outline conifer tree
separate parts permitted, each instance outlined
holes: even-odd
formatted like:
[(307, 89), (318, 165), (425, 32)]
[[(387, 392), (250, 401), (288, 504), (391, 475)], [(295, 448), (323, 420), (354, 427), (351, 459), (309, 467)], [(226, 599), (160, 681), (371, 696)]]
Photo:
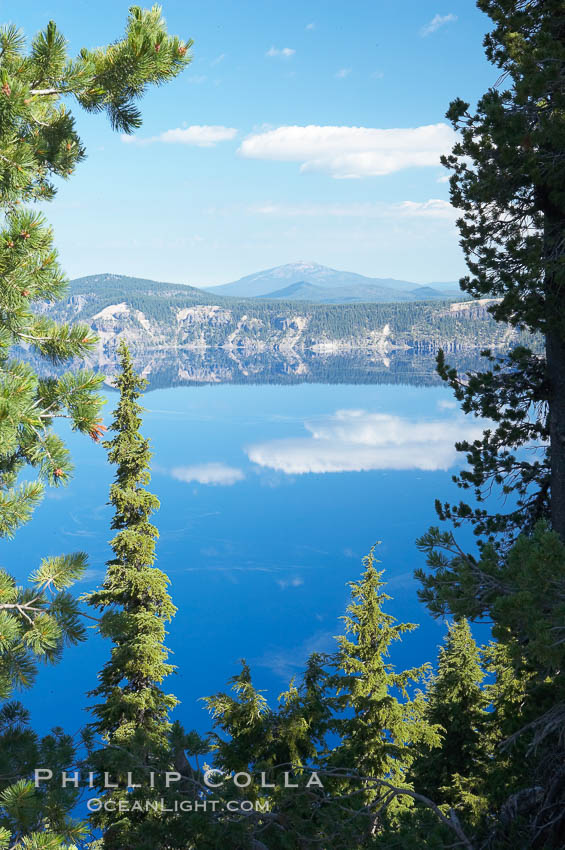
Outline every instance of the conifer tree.
[[(493, 793), (491, 815), (503, 829), (488, 841), (555, 849), (564, 843), (563, 750), (564, 700), (561, 686), (563, 602), (565, 597), (564, 556), (558, 540), (565, 541), (565, 313), (564, 309), (565, 156), (565, 47), (562, 0), (478, 0), (495, 25), (484, 41), (488, 58), (501, 72), (497, 83), (482, 97), (474, 110), (460, 98), (451, 104), (448, 115), (461, 138), (444, 162), (451, 171), (451, 201), (460, 211), (459, 230), (470, 274), (460, 284), (471, 296), (491, 298), (489, 309), (495, 318), (542, 336), (543, 356), (523, 346), (500, 358), (489, 353), (486, 369), (463, 380), (440, 356), (439, 373), (450, 383), (466, 412), (489, 418), (495, 423), (476, 442), (459, 444), (471, 465), (457, 479), (464, 488), (473, 488), (480, 504), (437, 505), (440, 520), (471, 521), (479, 538), (478, 555), (463, 552), (452, 533), (433, 528), (419, 541), (432, 571), (419, 574), (423, 584), (422, 597), (434, 614), (449, 613), (474, 619), (486, 616), (494, 623), (493, 634), (508, 651), (518, 689), (525, 687), (515, 718), (517, 725), (504, 752), (508, 765), (505, 804)], [(480, 502), (498, 485), (511, 506), (508, 513), (491, 512)]]
[[(337, 694), (334, 703), (336, 714), (332, 727), (340, 738), (340, 743), (329, 756), (328, 764), (377, 780), (383, 780), (398, 788), (412, 789), (409, 773), (418, 745), (438, 745), (438, 728), (426, 720), (423, 694), (410, 692), (412, 686), (424, 677), (428, 665), (397, 672), (388, 660), (391, 646), (417, 627), (409, 623), (397, 623), (394, 617), (383, 610), (383, 604), (391, 598), (384, 592), (383, 572), (376, 569), (373, 549), (364, 561), (365, 568), (360, 581), (350, 583), (351, 601), (344, 616), (345, 634), (337, 638), (339, 648), (335, 660), (336, 671), (333, 680)], [(408, 796), (397, 795), (386, 804), (391, 788), (368, 783), (359, 794), (357, 803), (364, 817), (367, 835), (375, 835), (394, 822), (411, 802)]]
[[(466, 380), (440, 358), (440, 374), (451, 383), (465, 411), (490, 418), (495, 424), (475, 443), (462, 442), (458, 448), (467, 454), (472, 467), (458, 478), (463, 487), (472, 489), (483, 499), (493, 485), (501, 485), (505, 493), (513, 493), (508, 514), (491, 513), (481, 505), (438, 506), (441, 518), (472, 521), (479, 534), (503, 534), (513, 538), (541, 518), (549, 518), (555, 530), (565, 540), (565, 335), (563, 237), (565, 226), (565, 163), (564, 154), (565, 104), (565, 42), (563, 36), (563, 8), (561, 0), (478, 0), (477, 6), (489, 16), (495, 26), (485, 39), (486, 55), (501, 74), (473, 111), (461, 98), (452, 102), (447, 115), (461, 135), (451, 154), (442, 160), (451, 171), (451, 203), (460, 211), (459, 230), (469, 273), (460, 284), (472, 297), (492, 299), (488, 309), (496, 319), (541, 335), (545, 344), (543, 358), (522, 346), (503, 358), (490, 354), (485, 369)], [(541, 448), (537, 455), (531, 451), (533, 444)]]
[[(459, 792), (462, 781), (472, 778), (483, 770), (487, 758), (490, 754), (486, 735), (487, 723), (486, 710), (488, 699), (482, 687), (484, 676), (480, 651), (473, 638), (468, 622), (464, 618), (449, 625), (444, 645), (440, 647), (436, 673), (429, 680), (425, 695), (426, 699), (425, 718), (429, 723), (441, 727), (439, 746), (421, 748), (412, 769), (411, 778), (417, 790), (437, 803), (455, 805), (462, 802)], [(464, 797), (469, 797), (472, 786), (468, 782)]]
[[(479, 796), (483, 802), (482, 811), (486, 819), (490, 813), (501, 811), (508, 800), (531, 785), (531, 773), (533, 765), (527, 754), (532, 740), (528, 734), (515, 736), (535, 715), (535, 707), (530, 703), (536, 686), (532, 679), (532, 672), (516, 661), (520, 654), (514, 638), (503, 641), (492, 641), (481, 650), (483, 666), (488, 676), (484, 695), (489, 708), (483, 728), (485, 739), (485, 746), (491, 757), (483, 761), (475, 774)], [(488, 830), (483, 829), (484, 834), (488, 834)]]
[(33, 684), (39, 662), (55, 663), (59, 660), (65, 645), (75, 644), (86, 637), (78, 602), (68, 591), (69, 587), (83, 575), (87, 562), (85, 553), (74, 553), (74, 555), (45, 558), (30, 578), (31, 588), (18, 587), (12, 577), (0, 569), (0, 699), (5, 700), (10, 698), (15, 690), (29, 688)]
[[(142, 409), (138, 401), (146, 381), (135, 373), (128, 347), (122, 342), (119, 347), (120, 371), (115, 380), (120, 396), (111, 427), (113, 438), (105, 442), (110, 463), (116, 466), (116, 477), (110, 489), (110, 501), (115, 510), (112, 526), (116, 533), (110, 544), (115, 555), (107, 564), (106, 576), (101, 588), (89, 595), (90, 604), (101, 612), (100, 633), (112, 641), (111, 654), (99, 676), (100, 683), (91, 693), (100, 701), (92, 708), (95, 718), (91, 730), (103, 739), (103, 746), (93, 752), (92, 763), (97, 771), (103, 795), (117, 804), (121, 800), (132, 804), (136, 796), (141, 800), (159, 797), (163, 788), (162, 771), (173, 770), (170, 741), (171, 727), (169, 715), (178, 700), (161, 689), (161, 684), (174, 668), (167, 662), (169, 651), (165, 645), (165, 627), (176, 611), (168, 592), (169, 579), (155, 564), (155, 541), (159, 533), (149, 519), (159, 506), (159, 500), (145, 488), (150, 479), (150, 445), (140, 432)], [(104, 847), (116, 850), (150, 848), (160, 845), (163, 826), (159, 813), (127, 815), (102, 811), (96, 822), (104, 831)], [(141, 789), (128, 794), (128, 772)], [(114, 790), (104, 790), (104, 772), (118, 787)], [(150, 772), (155, 773), (155, 788), (151, 788)]]
[[(250, 667), (243, 661), (241, 671), (230, 680), (231, 693), (220, 692), (204, 700), (214, 720), (214, 730), (209, 737), (209, 746), (214, 753), (213, 769), (223, 776), (240, 772), (249, 774), (251, 783), (242, 789), (225, 784), (222, 788), (214, 790), (215, 797), (225, 802), (238, 796), (257, 805), (257, 817), (236, 818), (232, 815), (217, 819), (210, 837), (219, 836), (234, 846), (262, 850), (266, 845), (272, 850), (296, 850), (312, 841), (314, 846), (332, 832), (333, 814), (329, 798), (324, 788), (312, 780), (311, 769), (319, 766), (326, 749), (326, 735), (330, 726), (332, 709), (328, 694), (330, 687), (330, 676), (326, 667), (328, 657), (315, 653), (308, 659), (305, 671), (299, 682), (292, 680), (287, 691), (280, 695), (277, 709), (271, 708), (265, 697), (253, 684)], [(261, 817), (261, 811), (269, 813), (267, 817)]]
[(57, 780), (36, 788), (32, 779), (35, 769), (51, 770), (54, 777), (58, 777), (62, 770), (70, 770), (76, 759), (75, 742), (59, 728), (40, 740), (31, 727), (29, 713), (19, 701), (12, 700), (14, 691), (28, 689), (33, 685), (39, 663), (57, 663), (65, 647), (85, 639), (85, 631), (78, 602), (67, 589), (84, 573), (86, 559), (84, 552), (75, 555), (46, 558), (32, 575), (29, 588), (18, 587), (10, 575), (0, 569), (0, 700), (4, 701), (0, 708), (0, 847), (19, 849), (47, 848), (57, 850), (73, 846), (85, 833), (85, 825), (72, 817), (79, 793), (73, 788), (63, 789)]
[[(36, 307), (61, 298), (67, 286), (53, 244), (53, 235), (43, 215), (26, 204), (54, 199), (57, 179), (67, 179), (86, 155), (67, 102), (70, 97), (88, 112), (106, 112), (113, 127), (129, 134), (142, 122), (137, 102), (148, 86), (173, 78), (190, 62), (189, 43), (168, 35), (158, 5), (149, 10), (131, 7), (125, 36), (106, 48), (83, 49), (76, 59), (69, 58), (65, 39), (53, 21), (33, 39), (27, 54), (23, 35), (13, 24), (0, 28), (0, 241), (0, 274), (3, 282), (0, 293), (0, 536), (11, 536), (40, 500), (45, 482), (56, 485), (66, 482), (73, 468), (63, 441), (51, 430), (54, 417), (66, 414), (74, 428), (99, 441), (101, 434), (99, 413), (102, 402), (96, 392), (102, 379), (87, 371), (69, 372), (60, 377), (49, 377), (49, 363), (59, 363), (86, 354), (97, 341), (86, 325), (60, 325), (49, 319)], [(32, 348), (47, 363), (41, 377), (33, 367), (14, 356), (13, 346)], [(37, 475), (20, 484), (18, 475), (26, 465), (36, 470)]]
[(488, 692), (495, 709), (488, 734), (498, 746), (494, 751), (495, 760), (500, 761), (500, 770), (492, 769), (489, 796), (492, 818), (505, 825), (505, 841), (517, 834), (521, 841), (535, 841), (529, 846), (553, 850), (561, 847), (565, 834), (565, 796), (563, 778), (565, 747), (562, 731), (565, 726), (565, 690), (563, 686), (565, 601), (565, 548), (558, 535), (543, 523), (538, 523), (530, 535), (522, 534), (506, 554), (491, 544), (484, 546), (478, 559), (457, 548), (450, 531), (443, 534), (436, 530), (421, 539), (420, 544), (435, 569), (435, 576), (420, 575), (424, 585), (421, 595), (435, 615), (452, 611), (456, 616), (487, 617), (493, 623), (492, 632), (500, 647), (488, 651), (497, 679), (497, 689)]

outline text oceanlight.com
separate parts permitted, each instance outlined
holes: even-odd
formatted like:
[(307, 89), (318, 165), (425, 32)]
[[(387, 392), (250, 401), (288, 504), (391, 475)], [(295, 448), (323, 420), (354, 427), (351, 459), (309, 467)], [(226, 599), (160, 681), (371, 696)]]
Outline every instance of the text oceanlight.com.
[(157, 800), (123, 800), (115, 801), (98, 798), (92, 798), (87, 801), (88, 811), (95, 812), (102, 810), (109, 812), (145, 812), (152, 811), (162, 813), (214, 812), (221, 810), (247, 812), (269, 812), (270, 803), (269, 799), (252, 800), (191, 800), (167, 801), (163, 799)]

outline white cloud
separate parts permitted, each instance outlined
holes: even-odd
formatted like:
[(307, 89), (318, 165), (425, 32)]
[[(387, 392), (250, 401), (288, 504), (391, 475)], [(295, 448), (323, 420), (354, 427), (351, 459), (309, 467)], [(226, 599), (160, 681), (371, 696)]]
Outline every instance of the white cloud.
[(225, 54), (223, 53), (214, 58), (210, 63), (211, 68), (212, 67), (216, 66), (222, 62), (225, 58)]
[(176, 467), (171, 470), (171, 476), (177, 480), (187, 483), (195, 482), (206, 485), (230, 486), (244, 479), (245, 476), (242, 470), (228, 466), (222, 463), (212, 463), (190, 466)]
[(456, 218), (458, 214), (449, 202), (439, 199), (431, 199), (424, 202), (405, 201), (395, 205), (399, 215), (407, 217), (445, 218), (450, 219)]
[(286, 47), (280, 49), (272, 46), (267, 52), (266, 50), (265, 56), (270, 57), (274, 57), (283, 58), (287, 59), (291, 57), (296, 53), (295, 49), (290, 48)]
[(290, 579), (281, 579), (276, 581), (281, 590), (284, 590), (288, 588), (296, 588), (302, 586), (304, 583), (303, 579), (298, 577)]
[(433, 219), (445, 219), (454, 220), (457, 216), (457, 212), (449, 202), (439, 199), (430, 199), (422, 202), (406, 201), (394, 203), (370, 202), (290, 204), (283, 203), (267, 202), (249, 207), (248, 211), (254, 214), (295, 218), (300, 217), (331, 217), (344, 218), (348, 217), (366, 219), (373, 218), (377, 219), (406, 218), (423, 217)]
[(314, 30), (316, 25), (315, 24), (314, 22), (311, 22), (306, 25), (305, 29), (308, 31)]
[(383, 129), (345, 126), (284, 126), (252, 134), (243, 140), (238, 153), (247, 158), (301, 163), (300, 170), (304, 172), (325, 172), (336, 178), (356, 178), (386, 175), (410, 167), (438, 167), (441, 154), (449, 152), (456, 139), (455, 131), (444, 123), (410, 128)]
[(384, 77), (384, 72), (377, 70), (370, 74), (370, 78), (373, 79), (383, 79)]
[(473, 440), (481, 436), (483, 427), (478, 421), (468, 422), (460, 418), (412, 421), (391, 414), (372, 413), (362, 410), (341, 410), (321, 421), (305, 422), (305, 429), (310, 432), (310, 437), (275, 440), (254, 445), (246, 449), (249, 459), (260, 466), (274, 469), (290, 474), (364, 471), (388, 469), (401, 470), (418, 469), (425, 471), (447, 470), (454, 465), (458, 457), (454, 444), (463, 439)]
[(437, 13), (425, 26), (423, 26), (420, 31), (420, 36), (425, 37), (433, 33), (446, 24), (457, 21), (457, 16), (451, 13), (443, 16)]
[(204, 83), (208, 79), (206, 75), (197, 75), (195, 76), (190, 76), (187, 78), (189, 84), (194, 84), (198, 85)]
[(436, 182), (442, 184), (449, 183), (450, 177), (449, 175), (440, 175), (442, 176), (438, 177)]
[(351, 74), (352, 69), (350, 68), (342, 68), (336, 72), (335, 77), (339, 79), (343, 79), (347, 77)]
[(126, 144), (146, 145), (158, 142), (183, 144), (201, 147), (208, 147), (215, 146), (218, 142), (232, 140), (237, 134), (237, 129), (218, 125), (193, 125), (188, 127), (167, 130), (157, 136), (142, 138), (123, 134), (120, 139)]

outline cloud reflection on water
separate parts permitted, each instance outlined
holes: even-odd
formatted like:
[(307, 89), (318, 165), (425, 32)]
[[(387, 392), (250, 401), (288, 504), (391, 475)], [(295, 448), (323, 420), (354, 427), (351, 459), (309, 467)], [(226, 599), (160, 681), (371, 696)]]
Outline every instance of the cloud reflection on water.
[(171, 470), (171, 476), (175, 479), (187, 483), (194, 482), (205, 485), (230, 486), (238, 482), (243, 480), (245, 476), (242, 470), (227, 465), (223, 463), (215, 463), (211, 463), (189, 466), (182, 466), (176, 467)]
[(292, 474), (381, 470), (404, 470), (417, 469), (425, 471), (447, 470), (457, 462), (458, 454), (454, 446), (456, 441), (477, 439), (482, 434), (484, 423), (462, 417), (432, 420), (412, 420), (385, 413), (372, 413), (365, 410), (339, 410), (334, 414), (321, 420), (305, 421), (305, 429), (311, 433), (308, 437), (278, 439), (251, 445), (246, 450), (249, 459), (259, 466)]

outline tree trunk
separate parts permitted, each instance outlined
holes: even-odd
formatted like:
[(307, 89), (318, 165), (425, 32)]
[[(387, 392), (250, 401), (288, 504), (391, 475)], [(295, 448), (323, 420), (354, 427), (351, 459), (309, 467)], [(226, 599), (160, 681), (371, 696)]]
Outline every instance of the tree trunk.
[(550, 454), (550, 510), (552, 527), (565, 543), (565, 303), (565, 240), (565, 207), (562, 202), (562, 194), (556, 198), (553, 186), (546, 186), (542, 194), (544, 219), (543, 250), (544, 280), (545, 344), (548, 387)]
[(550, 478), (551, 520), (553, 528), (565, 543), (565, 342), (559, 332), (552, 331), (546, 335), (546, 353), (547, 371), (549, 383), (549, 423), (550, 445)]

